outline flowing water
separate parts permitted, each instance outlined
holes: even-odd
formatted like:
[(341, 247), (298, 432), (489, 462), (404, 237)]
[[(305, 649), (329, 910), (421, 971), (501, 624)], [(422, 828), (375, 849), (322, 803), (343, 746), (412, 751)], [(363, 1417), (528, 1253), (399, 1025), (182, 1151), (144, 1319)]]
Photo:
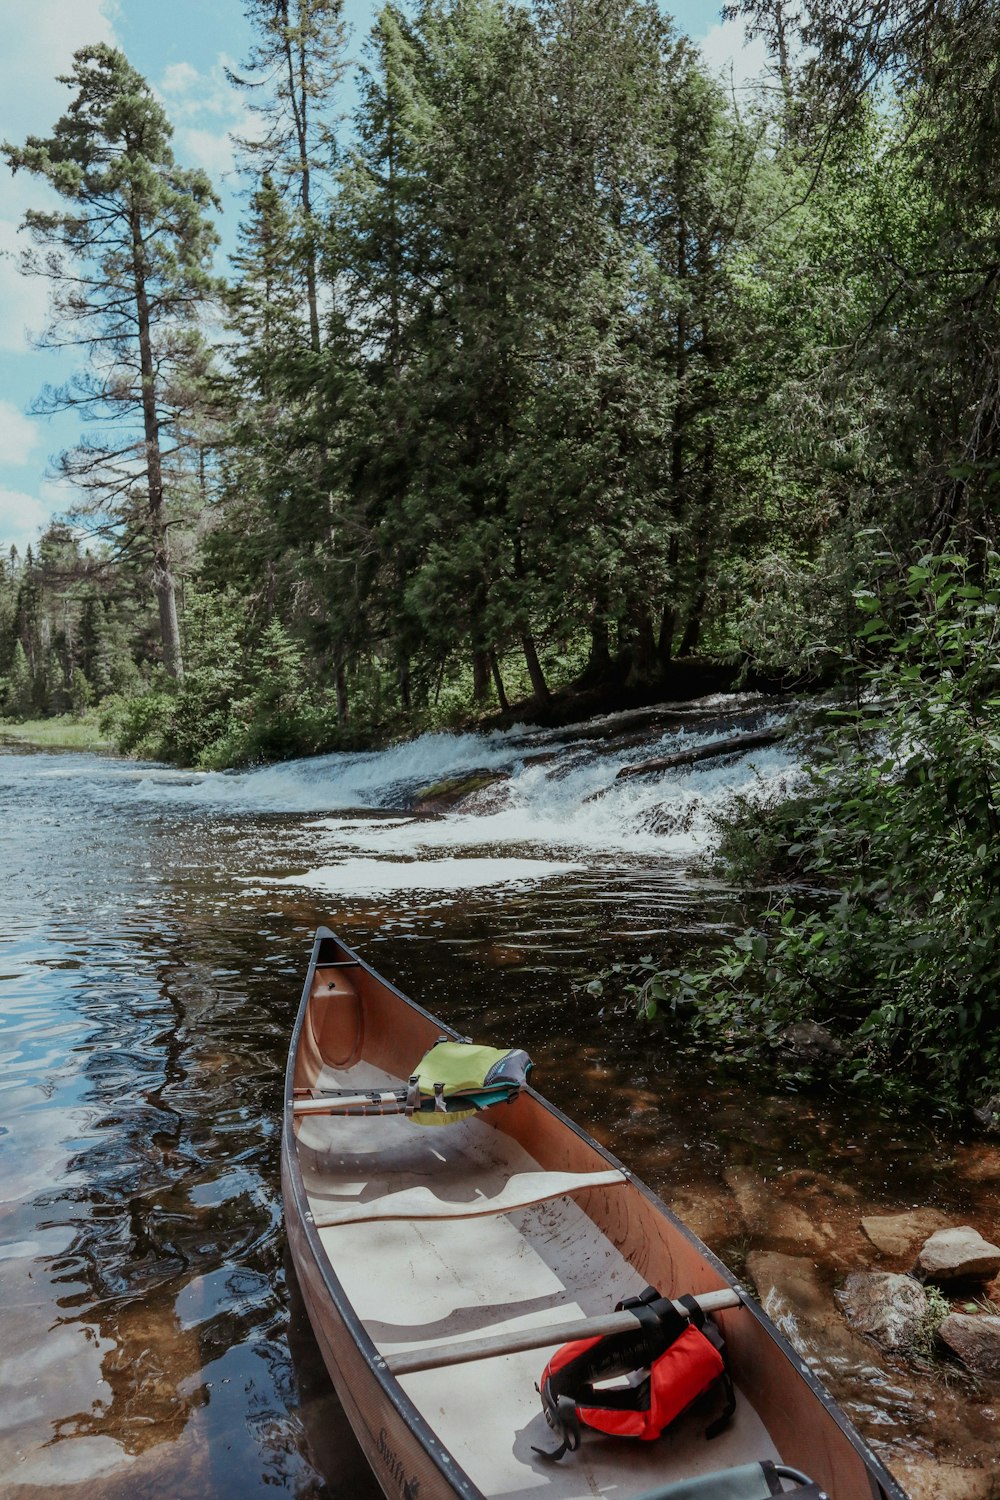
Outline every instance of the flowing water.
[[(3, 1198), (0, 1243), (0, 1495), (13, 1497), (250, 1497), (274, 1493), (365, 1500), (377, 1493), (323, 1374), (284, 1254), (279, 1181), (279, 1121), (285, 1052), (314, 928), (328, 922), (390, 978), (468, 1034), (530, 1048), (541, 1088), (648, 1180), (739, 1271), (756, 1276), (770, 1307), (915, 1495), (994, 1496), (1000, 1389), (886, 1363), (846, 1334), (831, 1299), (837, 1276), (877, 1258), (859, 1230), (861, 1215), (927, 1206), (988, 1232), (999, 1225), (996, 1148), (822, 1092), (691, 1054), (572, 984), (613, 959), (685, 944), (733, 920), (732, 895), (692, 867), (712, 837), (712, 817), (731, 797), (790, 786), (795, 764), (777, 748), (656, 778), (613, 783), (618, 767), (716, 734), (731, 704), (651, 726), (638, 718), (602, 741), (581, 733), (433, 736), (378, 754), (329, 756), (240, 774), (193, 774), (95, 756), (0, 750), (0, 1152)], [(416, 818), (404, 811), (421, 785), (473, 770), (507, 774), (475, 794), (472, 811)]]

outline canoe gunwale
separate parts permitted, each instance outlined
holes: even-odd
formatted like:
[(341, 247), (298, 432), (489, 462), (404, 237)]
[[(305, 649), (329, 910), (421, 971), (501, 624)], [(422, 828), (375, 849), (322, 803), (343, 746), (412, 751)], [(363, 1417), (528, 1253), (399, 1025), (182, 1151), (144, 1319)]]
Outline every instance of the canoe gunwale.
[[(418, 1441), (451, 1493), (461, 1500), (489, 1500), (458, 1464), (402, 1387), (362, 1323), (333, 1268), (310, 1209), (299, 1161), (295, 1133), (294, 1078), (297, 1053), (311, 995), (322, 944), (331, 941), (356, 965), (403, 1003), (452, 1039), (463, 1040), (463, 1035), (396, 987), (324, 925), (317, 929), (290, 1043), (286, 1070), (282, 1132), (282, 1155), (286, 1170), (286, 1185), (317, 1272), (348, 1333), (353, 1338), (387, 1402)], [(907, 1495), (856, 1430), (823, 1385), (754, 1298), (748, 1297), (728, 1267), (651, 1188), (617, 1157), (529, 1084), (523, 1089), (561, 1125), (613, 1167), (624, 1173), (653, 1209), (683, 1237), (727, 1287), (741, 1294), (741, 1316), (750, 1316), (791, 1365), (840, 1430), (864, 1466), (874, 1500), (910, 1500)]]

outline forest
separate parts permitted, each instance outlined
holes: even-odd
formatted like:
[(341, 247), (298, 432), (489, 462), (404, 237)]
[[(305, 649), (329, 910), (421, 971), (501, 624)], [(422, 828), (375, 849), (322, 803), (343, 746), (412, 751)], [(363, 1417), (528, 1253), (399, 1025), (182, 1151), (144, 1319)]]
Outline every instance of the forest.
[(121, 747), (212, 767), (383, 739), (575, 688), (666, 691), (685, 662), (722, 665), (733, 679), (827, 684), (877, 652), (858, 601), (929, 554), (957, 553), (981, 571), (992, 543), (997, 447), (997, 10), (984, 4), (841, 3), (797, 11), (780, 0), (733, 9), (771, 45), (772, 69), (757, 89), (727, 89), (656, 5), (635, 0), (455, 0), (381, 12), (366, 44), (353, 116), (343, 117), (349, 50), (338, 0), (247, 0), (257, 44), (232, 87), (248, 89), (257, 129), (241, 148), (247, 193), (237, 255), (220, 278), (212, 183), (175, 162), (164, 107), (120, 52), (98, 45), (76, 54), (66, 111), (49, 136), (3, 147), (8, 164), (55, 187), (63, 210), (28, 214), (26, 265), (50, 280), (53, 341), (74, 339), (85, 356), (69, 385), (40, 393), (36, 409), (78, 411), (82, 437), (58, 462), (79, 498), (33, 550), (5, 558), (0, 579), (0, 692), (10, 719), (101, 705)]
[(652, 0), (438, 0), (379, 12), (345, 111), (352, 66), (339, 0), (246, 0), (257, 41), (231, 86), (247, 90), (255, 128), (241, 145), (246, 207), (228, 274), (217, 269), (217, 199), (207, 176), (176, 163), (165, 109), (120, 51), (99, 44), (76, 53), (66, 112), (48, 136), (2, 146), (9, 166), (48, 182), (63, 208), (28, 213), (25, 266), (50, 280), (53, 342), (75, 342), (87, 358), (67, 386), (40, 393), (38, 411), (76, 410), (83, 435), (58, 461), (78, 500), (23, 557), (11, 550), (0, 567), (0, 712), (9, 719), (95, 711), (120, 750), (211, 769), (368, 745), (510, 711), (537, 718), (579, 695), (636, 703), (722, 682), (839, 693), (805, 754), (811, 783), (791, 805), (744, 808), (723, 837), (729, 878), (789, 884), (758, 924), (699, 968), (640, 966), (630, 987), (644, 1015), (698, 1008), (699, 1023), (731, 1037), (759, 1010), (767, 1033), (806, 1013), (848, 1039), (853, 1075), (918, 1074), (948, 1098), (970, 1090), (1000, 1116), (994, 930), (1000, 910), (997, 488), (1000, 465), (1000, 7), (984, 0), (742, 0), (726, 13), (768, 44), (771, 66), (757, 87), (737, 89), (707, 72), (700, 54)]

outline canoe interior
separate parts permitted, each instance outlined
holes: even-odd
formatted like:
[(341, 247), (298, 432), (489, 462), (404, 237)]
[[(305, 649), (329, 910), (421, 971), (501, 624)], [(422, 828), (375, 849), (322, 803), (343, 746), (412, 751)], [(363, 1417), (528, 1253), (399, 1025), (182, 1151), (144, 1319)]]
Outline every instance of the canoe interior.
[[(314, 1231), (311, 1242), (382, 1355), (605, 1313), (650, 1282), (669, 1295), (710, 1291), (730, 1284), (718, 1262), (639, 1183), (613, 1181), (496, 1214), (480, 1210), (522, 1174), (604, 1172), (617, 1164), (536, 1096), (528, 1093), (462, 1124), (428, 1128), (398, 1116), (355, 1118), (306, 1114), (295, 1119), (293, 1153), (310, 1213), (319, 1223), (349, 1207), (367, 1217)], [(711, 1395), (655, 1443), (611, 1439), (586, 1429), (580, 1451), (553, 1465), (531, 1451), (557, 1446), (543, 1419), (535, 1385), (552, 1350), (539, 1349), (405, 1375), (399, 1382), (413, 1406), (483, 1496), (563, 1500), (602, 1495), (624, 1500), (678, 1479), (768, 1457), (804, 1470), (830, 1489), (835, 1500), (863, 1500), (900, 1491), (878, 1488), (869, 1464), (759, 1313), (743, 1308), (720, 1313), (737, 1388), (737, 1415), (723, 1434), (708, 1442), (703, 1433), (721, 1404)], [(351, 954), (328, 938), (321, 942), (298, 1030), (291, 1080), (295, 1089), (385, 1089), (400, 1085), (443, 1030), (439, 1022), (408, 1002), (364, 965), (348, 966)], [(391, 1217), (393, 1195), (416, 1189), (448, 1217)], [(323, 1307), (311, 1306), (314, 1325), (324, 1319)], [(452, 1217), (463, 1203), (475, 1216)]]

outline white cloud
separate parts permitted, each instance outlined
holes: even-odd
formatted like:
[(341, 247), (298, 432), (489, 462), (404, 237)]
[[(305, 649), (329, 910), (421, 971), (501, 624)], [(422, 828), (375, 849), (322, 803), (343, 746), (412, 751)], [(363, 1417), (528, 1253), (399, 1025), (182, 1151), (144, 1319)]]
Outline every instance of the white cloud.
[(227, 121), (235, 121), (243, 114), (244, 106), (242, 97), (226, 77), (226, 69), (235, 67), (232, 59), (220, 54), (211, 68), (203, 72), (186, 61), (171, 63), (164, 71), (156, 90), (174, 122), (201, 119), (209, 115)]
[(234, 169), (234, 139), (230, 132), (215, 132), (205, 129), (185, 126), (175, 132), (175, 154), (185, 165), (202, 168), (217, 186), (221, 178)]
[(22, 557), (28, 545), (36, 546), (39, 533), (57, 511), (64, 507), (64, 497), (60, 495), (58, 500), (51, 497), (0, 487), (0, 546), (5, 556), (14, 544)]
[(27, 463), (38, 442), (39, 434), (35, 423), (9, 401), (0, 400), (0, 454), (8, 465), (21, 466)]
[(64, 112), (70, 96), (65, 86), (56, 82), (56, 76), (69, 72), (74, 52), (84, 45), (101, 42), (114, 43), (115, 0), (33, 0), (29, 8), (21, 12), (16, 22), (9, 17), (3, 29), (4, 43), (0, 60), (0, 135), (7, 139), (22, 140), (27, 133), (48, 133), (54, 120)]
[[(25, 242), (18, 234), (18, 223), (0, 219), (0, 351), (20, 353), (31, 347), (32, 337), (40, 333), (46, 325), (48, 316), (48, 286), (43, 278), (22, 276), (18, 267), (20, 252)], [(8, 188), (5, 192), (5, 204), (16, 195)]]
[[(56, 76), (69, 72), (74, 51), (89, 43), (115, 42), (113, 21), (117, 0), (32, 0), (30, 11), (22, 11), (16, 23), (7, 17), (0, 54), (0, 138), (20, 142), (30, 134), (48, 134), (54, 121), (64, 113), (72, 95)], [(0, 350), (22, 352), (30, 346), (30, 335), (39, 333), (47, 322), (48, 296), (44, 280), (20, 276), (17, 263), (22, 243), (16, 233), (20, 215), (28, 206), (44, 206), (51, 196), (43, 185), (21, 173), (13, 178), (5, 166), (0, 171), (4, 218), (0, 222)]]
[(175, 127), (174, 145), (177, 157), (184, 164), (203, 168), (217, 184), (235, 170), (236, 136), (251, 138), (260, 131), (259, 117), (248, 108), (246, 97), (229, 82), (226, 71), (235, 67), (234, 60), (220, 53), (211, 67), (203, 72), (185, 60), (169, 64), (156, 86), (156, 91)]
[(181, 97), (189, 94), (197, 89), (201, 76), (196, 68), (186, 60), (167, 65), (159, 87), (166, 96)]
[(705, 63), (711, 73), (721, 76), (724, 82), (739, 90), (757, 82), (766, 74), (769, 60), (765, 44), (759, 37), (750, 42), (746, 40), (744, 20), (732, 20), (714, 24), (699, 43)]

